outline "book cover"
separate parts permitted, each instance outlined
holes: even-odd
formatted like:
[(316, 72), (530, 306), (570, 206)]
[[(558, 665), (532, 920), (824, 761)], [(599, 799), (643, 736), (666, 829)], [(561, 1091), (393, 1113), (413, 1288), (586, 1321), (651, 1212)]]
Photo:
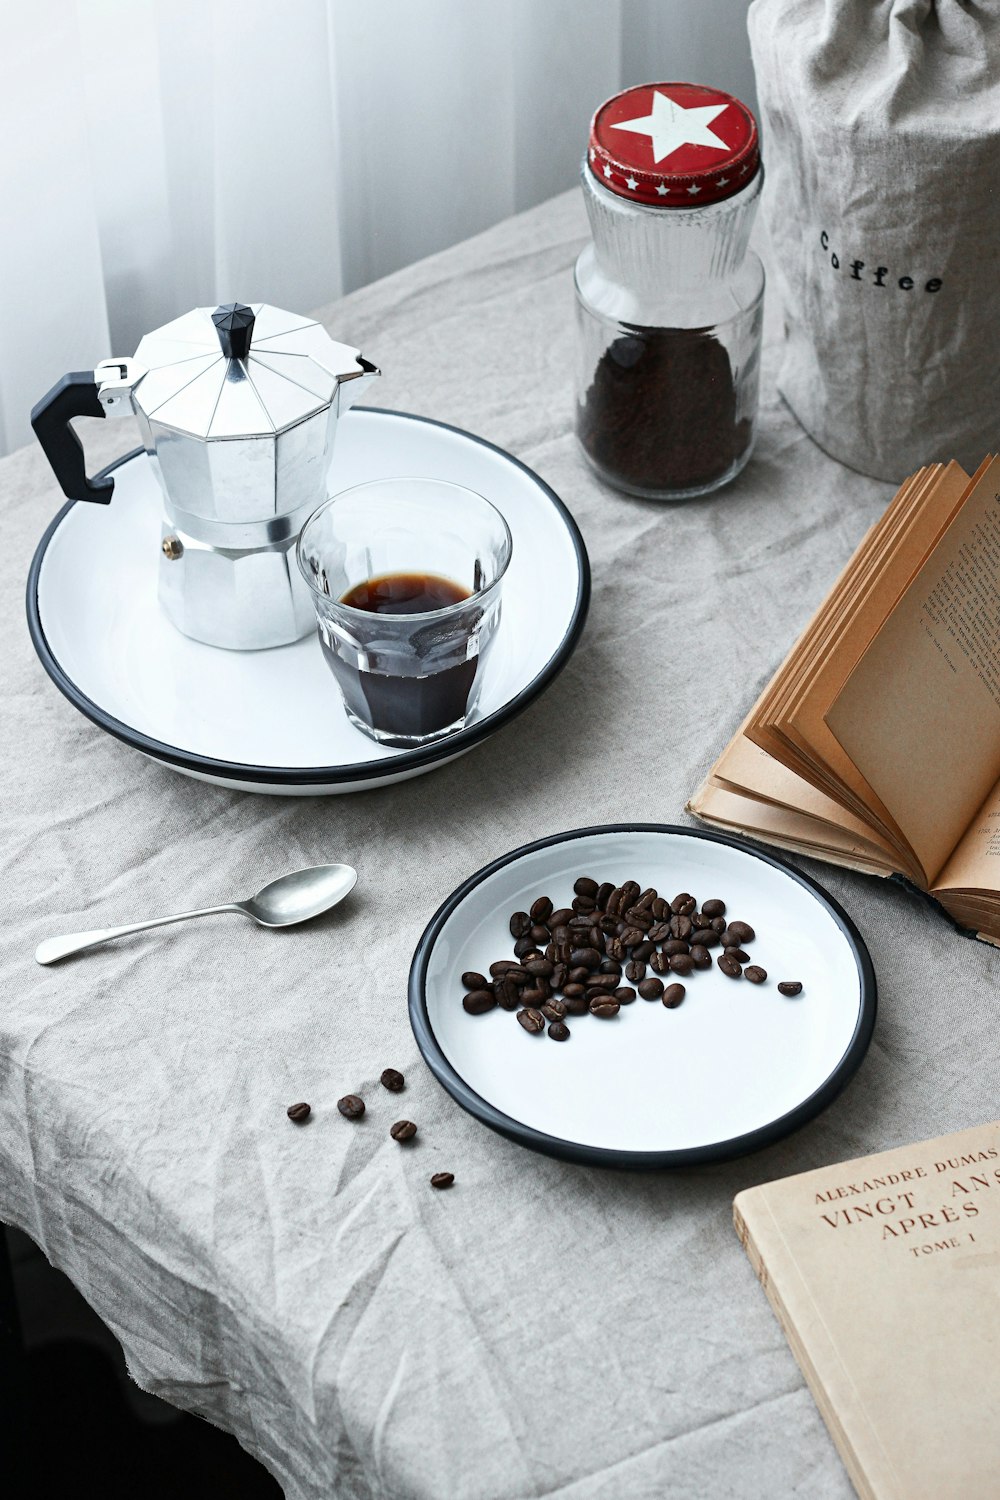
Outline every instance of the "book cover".
[(1000, 1488), (1000, 1121), (770, 1183), (739, 1193), (734, 1203), (735, 1226), (860, 1496), (872, 1500), (994, 1500)]

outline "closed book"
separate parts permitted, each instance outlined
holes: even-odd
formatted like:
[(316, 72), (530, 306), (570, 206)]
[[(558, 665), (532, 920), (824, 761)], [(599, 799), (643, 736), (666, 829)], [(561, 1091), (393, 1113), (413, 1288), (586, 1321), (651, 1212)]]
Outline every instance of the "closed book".
[(993, 1500), (1000, 1495), (1000, 1121), (772, 1182), (740, 1193), (734, 1203), (734, 1224), (859, 1495), (869, 1500)]

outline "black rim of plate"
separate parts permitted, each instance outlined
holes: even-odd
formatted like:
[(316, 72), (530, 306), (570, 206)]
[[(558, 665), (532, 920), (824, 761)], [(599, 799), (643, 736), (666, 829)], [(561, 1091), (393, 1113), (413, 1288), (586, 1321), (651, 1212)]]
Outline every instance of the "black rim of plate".
[[(651, 1169), (692, 1166), (723, 1161), (759, 1150), (794, 1132), (828, 1107), (856, 1073), (869, 1047), (876, 1020), (877, 1002), (876, 978), (867, 946), (850, 917), (819, 883), (786, 862), (740, 839), (678, 825), (630, 823), (601, 825), (564, 832), (523, 845), (481, 869), (460, 885), (437, 910), (418, 942), (410, 970), (408, 990), (410, 1021), (419, 1049), (438, 1082), (468, 1112), (494, 1130), (521, 1145), (578, 1164), (626, 1169)], [(831, 915), (851, 947), (858, 970), (861, 990), (858, 1019), (850, 1043), (834, 1069), (819, 1087), (791, 1111), (746, 1134), (724, 1141), (667, 1151), (638, 1151), (586, 1145), (542, 1132), (502, 1112), (473, 1090), (447, 1059), (435, 1035), (427, 1008), (426, 975), (431, 952), (446, 920), (474, 888), (497, 871), (539, 849), (588, 837), (624, 833), (654, 833), (698, 839), (733, 848), (783, 872), (809, 891)]]
[[(375, 407), (359, 407), (350, 414), (352, 418), (369, 414), (393, 417), (442, 429), (468, 440), (498, 455), (528, 476), (556, 510), (565, 525), (576, 556), (578, 575), (577, 595), (568, 630), (543, 670), (500, 709), (435, 745), (405, 751), (385, 760), (361, 762), (354, 765), (292, 768), (254, 765), (206, 757), (154, 739), (113, 717), (80, 690), (62, 668), (49, 645), (41, 623), (38, 593), (40, 571), (49, 542), (66, 516), (78, 502), (70, 500), (57, 513), (38, 543), (29, 572), (26, 595), (27, 622), (32, 643), (47, 674), (67, 699), (90, 720), (117, 739), (162, 762), (207, 776), (274, 786), (345, 785), (401, 775), (452, 758), (484, 740), (527, 708), (557, 677), (574, 651), (587, 617), (591, 588), (590, 562), (579, 528), (563, 501), (531, 468), (497, 445), (453, 425), (422, 416)], [(102, 469), (96, 478), (104, 477), (145, 452), (140, 446)]]

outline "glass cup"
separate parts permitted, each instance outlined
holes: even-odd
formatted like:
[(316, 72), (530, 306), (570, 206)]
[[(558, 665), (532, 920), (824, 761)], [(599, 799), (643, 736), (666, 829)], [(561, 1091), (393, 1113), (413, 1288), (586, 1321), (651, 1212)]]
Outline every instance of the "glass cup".
[(354, 726), (379, 743), (405, 748), (430, 744), (463, 728), (477, 707), (485, 662), (500, 620), (502, 581), (511, 556), (512, 540), (504, 518), (485, 498), (457, 484), (426, 478), (393, 478), (366, 482), (329, 499), (307, 519), (297, 543), (297, 563), (310, 589), (317, 616), (320, 643)]

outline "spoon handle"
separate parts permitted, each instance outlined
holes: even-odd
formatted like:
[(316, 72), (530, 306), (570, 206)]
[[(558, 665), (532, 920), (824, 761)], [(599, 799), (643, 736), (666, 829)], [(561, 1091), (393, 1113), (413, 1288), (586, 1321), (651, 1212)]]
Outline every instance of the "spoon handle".
[(157, 927), (198, 917), (244, 909), (234, 902), (222, 905), (170, 915), (126, 925), (60, 936), (43, 941), (36, 950), (35, 957), (39, 964), (48, 965), (79, 952), (119, 937)]

